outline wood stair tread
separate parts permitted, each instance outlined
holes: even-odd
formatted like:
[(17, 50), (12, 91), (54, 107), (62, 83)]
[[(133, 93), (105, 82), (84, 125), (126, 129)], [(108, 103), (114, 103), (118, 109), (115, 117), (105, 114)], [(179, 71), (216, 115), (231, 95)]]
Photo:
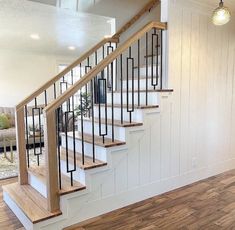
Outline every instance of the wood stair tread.
[[(134, 109), (146, 109), (157, 108), (160, 106), (158, 105), (134, 105)], [(119, 104), (114, 104), (114, 106), (113, 104), (114, 108), (121, 108), (121, 105)], [(127, 105), (125, 104), (123, 104), (123, 108), (127, 108)], [(107, 104), (107, 107), (112, 107), (112, 106), (111, 104)], [(102, 104), (99, 106), (103, 107), (106, 105)], [(128, 106), (131, 108), (131, 105)], [(99, 105), (94, 105), (97, 106)]]
[[(148, 58), (153, 56), (154, 57), (158, 56), (155, 54), (151, 55), (153, 54), (147, 54), (149, 55), (145, 55), (144, 58), (147, 58), (148, 56)], [(159, 54), (159, 56), (160, 56), (160, 55)]]
[[(97, 159), (93, 163), (93, 158), (85, 155), (84, 157), (85, 159), (84, 166), (82, 163), (82, 154), (76, 152), (76, 160), (77, 166), (81, 168), (82, 169), (86, 170), (99, 167), (105, 166), (108, 164), (105, 162), (101, 161)], [(69, 150), (68, 150), (68, 160), (72, 165), (74, 161), (73, 155), (73, 151)], [(62, 147), (61, 147), (60, 151), (61, 157), (62, 160), (66, 160), (66, 149)]]
[(47, 210), (47, 200), (37, 191), (32, 187), (29, 185), (21, 185), (17, 182), (15, 183), (3, 186), (3, 191), (7, 193), (10, 197), (18, 206), (23, 212), (31, 221), (33, 224), (40, 222), (57, 216), (62, 214), (61, 211), (57, 211), (52, 213)]
[[(77, 181), (73, 181), (73, 186), (71, 186), (71, 182), (70, 177), (62, 173), (61, 176), (61, 181), (62, 181), (61, 185), (61, 189), (59, 192), (60, 195), (65, 195), (74, 192), (82, 190), (86, 188), (86, 186)], [(33, 174), (35, 176), (45, 184), (46, 184), (46, 170), (45, 166), (30, 166), (28, 170), (28, 172)]]
[[(105, 143), (103, 143), (103, 138), (99, 136), (95, 136), (94, 141), (96, 146), (97, 145), (106, 148), (113, 147), (117, 146), (124, 145), (127, 143), (122, 141), (116, 140), (115, 139), (113, 143), (112, 140), (113, 139), (107, 138), (105, 136)], [(86, 142), (92, 144), (93, 142), (93, 140), (92, 135), (84, 133), (84, 142)], [(80, 132), (75, 132), (75, 138), (79, 140), (82, 140), (82, 137)], [(72, 132), (68, 132), (68, 136), (73, 137), (73, 133)], [(63, 132), (61, 135), (65, 135)]]
[[(140, 122), (131, 122), (131, 123), (128, 121), (123, 121), (123, 123), (121, 123), (121, 120), (114, 120), (114, 126), (127, 128), (128, 127), (132, 127), (141, 126), (144, 124)], [(92, 122), (92, 118), (84, 118), (83, 117), (84, 121)], [(112, 125), (112, 121), (111, 119), (107, 119), (107, 125)], [(95, 118), (94, 121), (94, 123), (99, 123), (99, 119), (97, 118)], [(101, 124), (105, 124), (105, 119), (101, 119)], [(79, 118), (78, 118), (79, 120), (81, 119)]]

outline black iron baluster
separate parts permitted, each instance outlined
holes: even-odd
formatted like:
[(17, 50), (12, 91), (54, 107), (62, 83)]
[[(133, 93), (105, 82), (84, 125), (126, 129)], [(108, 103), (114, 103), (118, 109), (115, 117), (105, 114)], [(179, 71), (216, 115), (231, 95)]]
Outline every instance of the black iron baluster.
[(120, 58), (120, 74), (121, 88), (121, 96), (120, 94), (121, 98), (121, 124), (123, 124), (123, 56), (121, 53)]
[[(74, 85), (74, 81), (73, 68), (71, 71), (71, 84)], [(74, 111), (75, 107), (74, 98), (74, 94), (71, 99), (72, 99), (72, 111)]]
[[(85, 97), (86, 105), (88, 105), (88, 95), (89, 97), (88, 90), (88, 82), (85, 86)], [(85, 66), (85, 74), (87, 74), (92, 68), (90, 65), (89, 58), (88, 56), (87, 61), (87, 66)], [(86, 115), (87, 117), (87, 113), (88, 111), (88, 116), (90, 119), (90, 108), (87, 112), (86, 110)]]
[(138, 51), (138, 62), (137, 60), (138, 64), (138, 106), (140, 106), (140, 40), (138, 40), (138, 49), (137, 47)]
[(90, 88), (91, 92), (91, 105), (92, 121), (92, 146), (93, 162), (95, 162), (95, 136), (94, 121), (94, 101), (93, 86), (93, 81), (92, 79), (90, 84), (91, 90)]
[(148, 104), (148, 31), (146, 34), (146, 107)]
[(61, 141), (60, 138), (60, 125), (64, 125), (60, 123), (62, 122), (63, 124), (63, 118), (62, 121), (60, 120), (61, 114), (60, 115), (61, 111), (61, 108), (58, 108), (56, 111), (56, 120), (57, 118), (56, 126), (57, 136), (56, 134), (57, 140), (57, 144), (58, 160), (58, 165), (59, 181), (59, 186), (60, 190), (62, 188), (61, 173), (61, 156), (60, 141)]
[[(76, 171), (76, 152), (75, 145), (76, 147), (75, 140), (75, 120), (74, 111), (66, 111), (65, 114), (65, 132), (66, 150), (66, 167), (67, 173), (70, 173), (71, 185), (72, 187), (73, 185), (73, 172)], [(73, 127), (73, 154), (74, 164), (72, 169), (70, 169), (69, 162), (69, 155), (68, 138), (68, 134), (69, 114), (72, 114), (72, 118), (69, 119), (72, 119)]]
[[(152, 34), (151, 41), (151, 53), (152, 51), (151, 56), (151, 84), (154, 88), (155, 91), (157, 84), (158, 86), (158, 61), (157, 61), (156, 66), (156, 75), (155, 77), (156, 79), (154, 84), (154, 66), (153, 68), (154, 62), (153, 64), (154, 60), (154, 37), (156, 37), (156, 41), (157, 45), (156, 44), (156, 49), (158, 49), (158, 35), (156, 33), (156, 29), (154, 29), (154, 33)], [(156, 56), (157, 60), (159, 60), (158, 59)]]
[(114, 84), (113, 79), (113, 61), (111, 64), (111, 99), (112, 115), (112, 122), (111, 120), (112, 126), (112, 142), (114, 142), (114, 95), (113, 82)]
[(162, 91), (163, 87), (163, 75), (162, 77), (163, 73), (163, 30), (160, 31), (161, 40), (160, 43), (161, 41), (160, 54), (161, 52), (160, 56), (161, 54), (160, 59), (161, 57), (160, 62), (161, 62), (160, 65), (161, 66), (160, 69), (160, 88)]
[[(110, 78), (112, 74), (110, 71), (111, 71), (111, 68), (109, 64), (107, 67), (107, 86), (109, 90), (112, 90), (112, 78), (110, 81)], [(111, 41), (107, 47), (107, 55), (108, 55), (113, 52), (113, 46), (111, 45)]]
[(105, 56), (105, 46), (103, 44), (102, 49), (102, 57), (104, 60)]
[[(106, 136), (108, 131), (107, 128), (107, 86), (106, 79), (104, 77), (104, 69), (101, 73), (101, 77), (102, 78), (98, 79), (98, 94), (99, 102), (98, 100), (99, 112), (98, 116), (99, 118), (99, 136), (102, 136), (103, 140), (103, 143), (105, 143), (105, 136)], [(101, 103), (104, 104), (105, 108), (105, 132), (101, 132), (103, 131), (102, 127), (101, 112)]]
[[(69, 82), (65, 81), (65, 77), (63, 77), (61, 82), (60, 83), (60, 94), (63, 94), (68, 88), (68, 83)], [(67, 107), (67, 111), (70, 110), (70, 100), (68, 99), (67, 103), (66, 101)], [(65, 90), (63, 90), (63, 85), (65, 85)]]
[(27, 105), (25, 105), (25, 122), (26, 128), (25, 126), (26, 132), (26, 144), (27, 160), (27, 166), (30, 167), (29, 151), (29, 133), (28, 128), (29, 130), (28, 123), (28, 112)]
[[(37, 98), (35, 98), (35, 106), (36, 107), (32, 108), (33, 127), (33, 141), (34, 155), (37, 156), (37, 164), (39, 167), (40, 163), (40, 159), (39, 157), (42, 153), (42, 140), (41, 123), (41, 109), (37, 107)], [(36, 146), (36, 136), (35, 129), (36, 131), (35, 120), (35, 111), (38, 111), (38, 116), (39, 122), (38, 127), (39, 125), (39, 143), (40, 141), (39, 146), (39, 153), (37, 153)]]
[[(98, 76), (96, 76), (94, 82), (94, 102), (95, 104), (98, 103), (98, 99), (99, 101), (98, 96), (98, 89), (99, 91), (98, 86)], [(95, 65), (99, 64), (98, 63), (98, 59), (97, 50), (95, 53)]]
[(80, 66), (79, 70), (80, 68), (80, 80), (82, 76), (82, 64), (80, 62), (79, 68)]
[(45, 106), (47, 106), (47, 91), (45, 89), (44, 94), (44, 98)]
[[(127, 99), (127, 112), (129, 112), (129, 118), (131, 124), (132, 122), (132, 112), (134, 112), (134, 58), (131, 57), (131, 47), (129, 47), (129, 57), (127, 57), (127, 64), (126, 62), (127, 68), (127, 94), (126, 92)], [(131, 83), (132, 87), (131, 92), (131, 108), (130, 110), (129, 103), (129, 60), (130, 60), (132, 64), (131, 71), (132, 69), (131, 74), (132, 72)]]
[[(118, 57), (115, 61), (116, 65), (115, 66), (115, 92), (117, 90), (118, 84), (118, 76), (117, 78), (118, 74)], [(115, 43), (115, 49), (117, 49), (117, 43)]]
[(156, 49), (156, 56), (157, 54), (156, 59), (156, 73), (157, 75), (156, 80), (157, 80), (156, 84), (158, 85), (159, 81), (159, 36), (157, 33), (157, 37), (156, 40), (157, 38), (156, 44), (157, 42)]
[(57, 96), (56, 87), (56, 83), (54, 83), (54, 98), (55, 100)]
[(81, 131), (82, 147), (82, 163), (84, 166), (85, 162), (84, 143), (84, 139), (83, 124), (83, 103), (82, 92), (82, 88), (80, 91), (80, 105), (81, 121)]

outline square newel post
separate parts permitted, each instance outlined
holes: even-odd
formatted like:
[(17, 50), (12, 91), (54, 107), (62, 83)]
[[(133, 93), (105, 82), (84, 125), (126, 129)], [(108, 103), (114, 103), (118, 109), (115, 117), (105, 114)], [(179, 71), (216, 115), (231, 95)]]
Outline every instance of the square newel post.
[(58, 174), (58, 170), (57, 151), (56, 130), (56, 120), (55, 113), (54, 111), (50, 111), (48, 112), (44, 111), (44, 135), (45, 155), (45, 159), (47, 174), (46, 172), (47, 178), (47, 194), (48, 210), (51, 212), (55, 212), (59, 210), (60, 210), (60, 202), (59, 191)]
[(16, 108), (15, 116), (16, 130), (17, 151), (18, 155), (19, 174), (18, 179), (19, 177), (19, 183), (22, 185), (28, 184), (28, 178), (27, 165), (26, 150), (25, 131), (24, 109), (24, 108), (25, 107), (19, 107), (21, 108)]

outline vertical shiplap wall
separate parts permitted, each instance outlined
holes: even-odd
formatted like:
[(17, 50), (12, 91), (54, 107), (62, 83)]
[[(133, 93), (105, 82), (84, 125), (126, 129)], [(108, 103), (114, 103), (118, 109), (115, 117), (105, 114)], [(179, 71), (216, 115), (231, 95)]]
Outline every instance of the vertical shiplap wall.
[(235, 87), (234, 83), (235, 73), (235, 23), (231, 22), (225, 26), (221, 27), (214, 26), (211, 22), (210, 15), (212, 9), (203, 6), (199, 6), (196, 1), (180, 0), (171, 0), (169, 6), (168, 34), (169, 36), (169, 87), (174, 89), (173, 99), (171, 137), (171, 147), (172, 151), (171, 155), (174, 162), (173, 171), (173, 175), (181, 175), (196, 169), (212, 167), (223, 162), (229, 161), (235, 157)]

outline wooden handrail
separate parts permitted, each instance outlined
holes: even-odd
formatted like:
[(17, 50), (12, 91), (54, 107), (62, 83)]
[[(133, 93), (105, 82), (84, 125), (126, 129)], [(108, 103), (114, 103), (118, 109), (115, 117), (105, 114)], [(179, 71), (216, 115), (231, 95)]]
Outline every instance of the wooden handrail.
[(123, 26), (118, 30), (119, 31), (114, 34), (116, 35), (113, 35), (113, 38), (120, 38), (121, 34), (122, 34), (126, 31), (137, 21), (146, 13), (150, 11), (153, 7), (157, 6), (160, 2), (160, 0), (151, 0), (133, 17)]
[(104, 59), (96, 66), (92, 69), (78, 81), (66, 91), (51, 103), (47, 106), (44, 109), (44, 115), (45, 115), (49, 112), (55, 110), (66, 101), (91, 80), (101, 72), (104, 68), (115, 60), (120, 55), (147, 32), (153, 28), (165, 30), (167, 28), (167, 24), (166, 23), (154, 22), (150, 22), (128, 39), (125, 43), (121, 45), (114, 51), (108, 56)]
[(30, 102), (36, 97), (38, 96), (51, 86), (62, 77), (68, 73), (75, 67), (83, 61), (87, 59), (87, 57), (88, 57), (105, 44), (109, 42), (112, 42), (117, 43), (118, 41), (118, 39), (114, 38), (106, 38), (104, 39), (93, 47), (74, 62), (67, 67), (61, 72), (47, 82), (37, 89), (34, 93), (27, 97), (21, 102), (16, 106), (16, 110), (19, 110)]

